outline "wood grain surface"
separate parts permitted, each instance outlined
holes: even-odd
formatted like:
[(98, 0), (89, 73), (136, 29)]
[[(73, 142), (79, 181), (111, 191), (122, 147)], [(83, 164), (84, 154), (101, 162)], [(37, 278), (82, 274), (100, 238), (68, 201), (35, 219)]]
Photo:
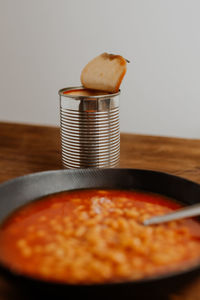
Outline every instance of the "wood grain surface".
[[(61, 159), (60, 140), (59, 127), (53, 127), (19, 124), (0, 122), (0, 183), (15, 177), (31, 173), (48, 170), (62, 169)], [(184, 139), (165, 137), (125, 134), (124, 132), (121, 136), (121, 158), (120, 167), (127, 168), (131, 168), (148, 169), (166, 172), (180, 176), (194, 181), (200, 184), (200, 140)], [(173, 295), (170, 299), (177, 300), (200, 300), (200, 278), (178, 295)], [(10, 285), (0, 278), (0, 300), (22, 299), (22, 295), (18, 298)], [(23, 299), (30, 299), (26, 295)]]

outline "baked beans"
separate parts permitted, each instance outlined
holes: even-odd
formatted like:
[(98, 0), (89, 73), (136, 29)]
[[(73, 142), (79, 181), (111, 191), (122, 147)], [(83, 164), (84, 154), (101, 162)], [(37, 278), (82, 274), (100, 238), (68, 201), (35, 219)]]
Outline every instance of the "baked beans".
[(179, 204), (163, 196), (139, 191), (107, 190), (75, 190), (51, 195), (22, 207), (11, 215), (2, 225), (0, 229), (0, 261), (14, 271), (44, 280), (76, 284), (82, 284), (114, 282), (140, 279), (186, 268), (200, 260), (200, 224), (196, 221), (191, 219), (175, 221), (161, 225), (143, 226), (142, 221), (150, 217), (163, 214), (178, 208)]

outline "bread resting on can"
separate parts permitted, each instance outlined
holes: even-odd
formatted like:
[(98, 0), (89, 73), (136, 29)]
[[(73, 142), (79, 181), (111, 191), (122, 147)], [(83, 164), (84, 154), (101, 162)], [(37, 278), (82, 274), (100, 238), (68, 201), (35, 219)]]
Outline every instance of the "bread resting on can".
[(127, 69), (127, 62), (122, 56), (113, 54), (103, 53), (93, 59), (86, 65), (82, 71), (81, 76), (81, 81), (82, 85), (86, 88), (91, 89), (106, 91), (110, 93), (114, 93), (118, 92), (122, 81)]

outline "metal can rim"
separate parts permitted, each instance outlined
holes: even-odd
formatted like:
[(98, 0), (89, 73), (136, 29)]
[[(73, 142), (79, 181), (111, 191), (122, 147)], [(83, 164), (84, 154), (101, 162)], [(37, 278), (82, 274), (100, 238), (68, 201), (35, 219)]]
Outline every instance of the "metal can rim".
[(74, 95), (64, 94), (65, 91), (80, 89), (84, 89), (86, 87), (82, 86), (74, 86), (72, 87), (68, 87), (60, 89), (58, 92), (59, 95), (67, 98), (78, 99), (78, 100), (81, 99), (94, 99), (94, 98), (98, 99), (102, 99), (115, 97), (119, 95), (120, 95), (121, 91), (120, 89), (117, 93), (110, 93), (102, 95), (88, 96), (82, 96), (78, 95), (80, 96)]

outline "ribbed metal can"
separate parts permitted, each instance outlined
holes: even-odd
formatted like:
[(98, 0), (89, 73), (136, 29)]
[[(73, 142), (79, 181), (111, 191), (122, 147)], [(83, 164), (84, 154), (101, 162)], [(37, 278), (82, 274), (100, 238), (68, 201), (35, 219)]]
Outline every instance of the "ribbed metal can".
[(80, 96), (68, 94), (71, 91), (83, 89), (83, 87), (72, 87), (59, 90), (60, 100), (60, 120), (61, 136), (62, 158), (63, 166), (67, 168), (109, 168), (118, 166), (120, 158), (120, 113), (119, 98), (120, 92), (113, 94), (106, 94), (91, 96)]

